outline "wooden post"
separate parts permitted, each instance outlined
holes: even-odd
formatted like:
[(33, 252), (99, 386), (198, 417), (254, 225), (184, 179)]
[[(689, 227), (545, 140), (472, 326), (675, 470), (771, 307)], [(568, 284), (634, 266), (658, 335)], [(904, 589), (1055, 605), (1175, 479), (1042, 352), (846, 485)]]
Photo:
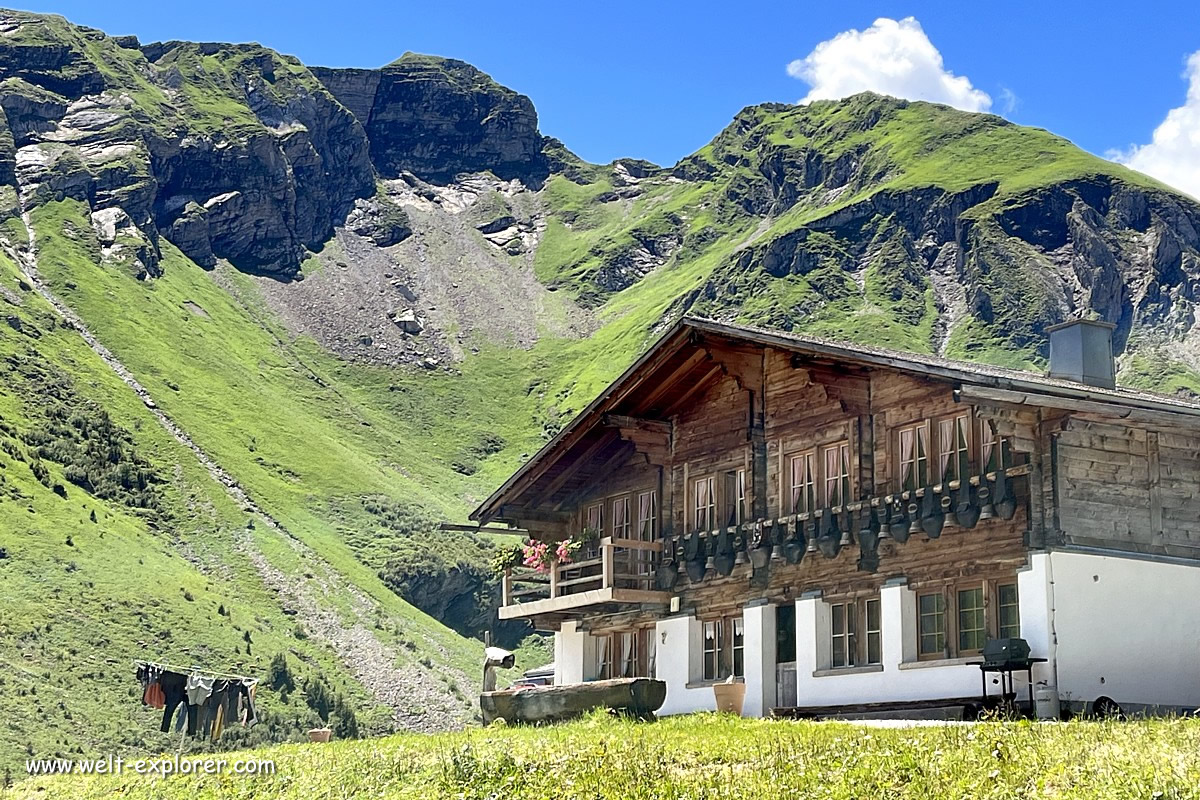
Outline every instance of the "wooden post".
[(512, 594), (512, 569), (505, 569), (502, 579), (502, 606), (506, 607), (512, 605), (513, 601)]
[(1156, 544), (1160, 544), (1163, 533), (1163, 509), (1161, 487), (1161, 470), (1159, 432), (1150, 430), (1147, 434), (1147, 454), (1150, 526), (1151, 541)]
[(551, 560), (550, 575), (550, 598), (556, 598), (558, 595), (558, 587), (560, 566), (558, 561), (556, 558)]
[(602, 581), (601, 588), (608, 588), (613, 586), (614, 582), (614, 547), (610, 539), (602, 539), (601, 544), (602, 576)]

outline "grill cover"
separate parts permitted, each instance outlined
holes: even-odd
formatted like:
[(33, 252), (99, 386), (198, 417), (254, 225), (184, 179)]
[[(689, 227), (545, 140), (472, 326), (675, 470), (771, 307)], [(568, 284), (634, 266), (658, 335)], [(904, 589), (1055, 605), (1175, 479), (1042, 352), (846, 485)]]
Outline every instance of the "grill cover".
[(1023, 664), (1028, 661), (1030, 654), (1030, 647), (1024, 639), (1019, 638), (987, 639), (982, 652), (985, 666), (998, 667), (1014, 664)]

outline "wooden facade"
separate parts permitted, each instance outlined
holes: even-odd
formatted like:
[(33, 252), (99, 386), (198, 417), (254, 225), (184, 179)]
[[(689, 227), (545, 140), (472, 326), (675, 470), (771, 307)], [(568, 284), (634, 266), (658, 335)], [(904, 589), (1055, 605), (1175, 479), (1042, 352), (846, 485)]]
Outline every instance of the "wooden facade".
[[(834, 612), (833, 647), (837, 649), (837, 614), (858, 613), (857, 646), (869, 647), (871, 603), (884, 585), (904, 582), (916, 595), (919, 613), (942, 622), (917, 625), (920, 655), (959, 657), (982, 637), (1004, 634), (1014, 608), (1017, 571), (1027, 567), (1030, 553), (1056, 547), (1094, 548), (1153, 557), (1200, 558), (1200, 405), (1125, 389), (1104, 389), (1031, 374), (869, 349), (687, 318), (674, 328), (472, 515), (479, 522), (506, 521), (548, 541), (558, 541), (600, 524), (600, 539), (572, 563), (518, 591), (509, 580), (502, 614), (554, 631), (567, 621), (595, 636), (648, 630), (669, 614), (688, 614), (703, 622), (730, 619), (752, 604), (784, 605), (817, 592)], [(962, 528), (951, 511), (940, 534), (888, 535), (888, 521), (901, 509), (913, 519), (929, 517), (926, 494), (939, 509), (958, 506), (962, 480), (1013, 497), (1008, 510)], [(831, 518), (837, 525), (839, 548), (824, 533)], [(663, 583), (663, 558), (679, 578)], [(713, 554), (736, 558), (733, 567), (714, 563)], [(875, 519), (880, 536), (860, 535)], [(793, 542), (805, 537), (798, 564)], [(791, 539), (790, 559), (780, 553)]]

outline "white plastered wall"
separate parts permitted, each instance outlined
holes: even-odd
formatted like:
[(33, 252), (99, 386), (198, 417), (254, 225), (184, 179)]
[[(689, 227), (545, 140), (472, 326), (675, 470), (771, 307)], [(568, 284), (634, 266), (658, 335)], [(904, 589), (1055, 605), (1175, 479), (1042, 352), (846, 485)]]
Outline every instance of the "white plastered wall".
[(666, 715), (715, 709), (715, 698), (710, 684), (692, 684), (692, 677), (700, 674), (703, 653), (702, 624), (694, 616), (686, 615), (661, 620), (656, 623), (656, 678), (665, 682), (667, 687), (666, 699), (658, 714)]
[[(1056, 637), (1057, 681), (1060, 696), (1074, 704), (1089, 703), (1105, 695), (1124, 707), (1200, 707), (1200, 566), (1126, 557), (1064, 551), (1034, 556), (1035, 569), (1041, 561), (1052, 607), (1053, 633)], [(1021, 585), (1023, 613), (1025, 588)]]

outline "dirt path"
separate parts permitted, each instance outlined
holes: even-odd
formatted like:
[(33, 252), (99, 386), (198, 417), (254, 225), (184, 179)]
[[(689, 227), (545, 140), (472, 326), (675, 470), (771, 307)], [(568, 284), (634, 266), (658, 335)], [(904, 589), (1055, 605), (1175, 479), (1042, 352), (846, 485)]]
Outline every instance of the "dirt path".
[[(28, 244), (21, 249), (5, 239), (2, 246), (14, 259), (29, 284), (86, 343), (121, 380), (134, 391), (167, 432), (189, 450), (241, 508), (284, 537), (305, 562), (318, 566), (326, 577), (304, 580), (290, 577), (272, 565), (257, 547), (248, 533), (240, 537), (239, 546), (257, 570), (265, 585), (278, 594), (283, 606), (294, 609), (306, 633), (329, 646), (376, 700), (392, 709), (396, 728), (428, 732), (462, 727), (466, 711), (430, 672), (410, 663), (400, 667), (400, 653), (377, 638), (369, 629), (380, 608), (358, 588), (347, 584), (336, 571), (253, 500), (232, 475), (204, 451), (188, 434), (157, 406), (149, 391), (138, 381), (129, 369), (95, 337), (74, 310), (51, 291), (39, 273), (36, 235), (29, 210), (22, 197), (21, 216), (28, 234)], [(335, 593), (350, 597), (355, 619), (350, 623), (318, 598)], [(462, 672), (454, 669), (450, 678), (464, 689), (470, 689)]]

